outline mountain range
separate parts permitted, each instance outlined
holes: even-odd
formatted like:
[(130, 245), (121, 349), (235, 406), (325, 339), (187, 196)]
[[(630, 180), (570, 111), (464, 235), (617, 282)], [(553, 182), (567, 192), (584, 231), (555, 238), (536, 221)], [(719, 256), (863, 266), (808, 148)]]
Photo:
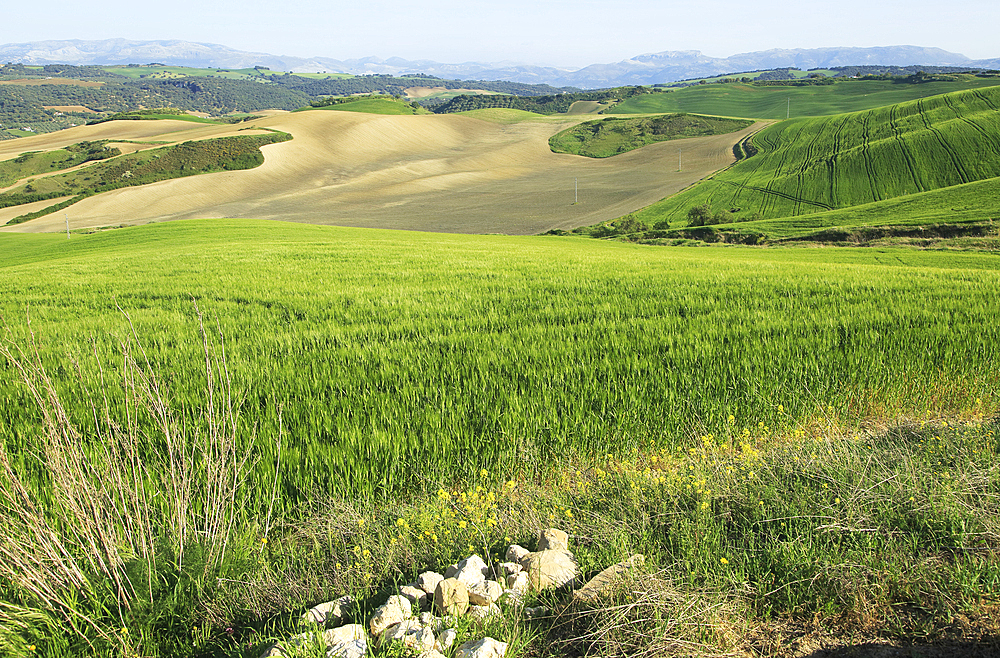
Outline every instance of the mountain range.
[(1000, 68), (1000, 59), (976, 60), (940, 49), (914, 46), (856, 47), (837, 47), (806, 49), (778, 49), (738, 54), (724, 58), (709, 57), (696, 50), (659, 52), (639, 55), (619, 62), (590, 65), (576, 70), (512, 62), (468, 62), (453, 64), (425, 60), (385, 59), (374, 57), (341, 60), (325, 57), (304, 58), (236, 50), (222, 45), (175, 40), (147, 41), (110, 39), (106, 40), (58, 40), (0, 45), (0, 61), (35, 65), (52, 64), (97, 65), (157, 63), (193, 67), (240, 68), (263, 66), (274, 70), (296, 72), (338, 72), (359, 75), (421, 73), (449, 79), (507, 80), (516, 82), (585, 88), (599, 88), (635, 84), (652, 84), (749, 71), (791, 67), (802, 69), (863, 65), (906, 66), (914, 65), (947, 66), (994, 69)]

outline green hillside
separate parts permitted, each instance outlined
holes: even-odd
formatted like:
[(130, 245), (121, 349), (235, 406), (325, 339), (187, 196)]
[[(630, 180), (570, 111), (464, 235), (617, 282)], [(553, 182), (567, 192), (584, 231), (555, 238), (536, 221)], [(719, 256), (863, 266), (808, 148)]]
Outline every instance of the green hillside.
[(557, 153), (567, 153), (599, 158), (609, 157), (654, 143), (675, 139), (731, 133), (749, 127), (753, 121), (715, 117), (706, 117), (683, 114), (674, 114), (655, 117), (629, 118), (610, 117), (582, 123), (553, 135), (549, 140), (550, 149)]
[(1000, 176), (1000, 87), (949, 94), (861, 112), (814, 119), (792, 119), (772, 126), (753, 136), (746, 151), (752, 154), (708, 180), (634, 214), (648, 223), (685, 221), (691, 208), (707, 203), (714, 211), (731, 211), (734, 219), (767, 219), (802, 215), (855, 206)]
[(791, 117), (824, 116), (870, 109), (967, 89), (997, 86), (999, 78), (962, 75), (951, 81), (908, 82), (903, 78), (884, 80), (838, 80), (833, 84), (809, 86), (768, 86), (738, 83), (697, 85), (668, 92), (633, 96), (614, 107), (615, 114), (631, 114), (644, 113), (657, 114), (679, 112), (765, 119), (785, 119), (787, 115)]

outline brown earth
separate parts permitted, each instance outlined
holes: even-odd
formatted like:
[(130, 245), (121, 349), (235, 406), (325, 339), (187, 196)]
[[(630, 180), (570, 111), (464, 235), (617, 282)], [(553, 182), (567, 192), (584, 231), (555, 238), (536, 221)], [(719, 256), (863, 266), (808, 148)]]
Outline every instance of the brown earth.
[(43, 106), (44, 109), (49, 109), (61, 112), (86, 113), (96, 114), (97, 112), (81, 105), (74, 105), (72, 106)]
[[(73, 228), (191, 218), (242, 217), (337, 225), (449, 232), (531, 234), (555, 228), (568, 229), (616, 218), (678, 191), (733, 161), (732, 145), (760, 125), (733, 134), (660, 143), (604, 160), (550, 152), (548, 137), (586, 117), (502, 124), (456, 115), (389, 116), (342, 112), (281, 113), (253, 123), (291, 133), (294, 140), (264, 147), (265, 163), (256, 169), (203, 175), (113, 191), (83, 200), (67, 209)], [(19, 148), (0, 142), (0, 160), (27, 150), (58, 147), (86, 139), (154, 139), (175, 142), (237, 133), (238, 127), (202, 125), (175, 121), (145, 122), (110, 122), (19, 140)], [(63, 229), (61, 213), (6, 229), (22, 231), (57, 231)], [(677, 172), (677, 149), (684, 151), (684, 172)], [(579, 183), (579, 202), (574, 204), (574, 181)]]
[(20, 79), (16, 80), (0, 81), (0, 85), (13, 85), (30, 86), (53, 85), (66, 85), (71, 86), (94, 87), (104, 86), (104, 82), (57, 78), (50, 78), (46, 79)]
[(494, 95), (499, 93), (489, 91), (463, 88), (459, 89), (450, 89), (443, 87), (412, 87), (404, 90), (404, 95), (409, 99), (425, 98), (432, 95), (442, 93), (472, 94), (485, 95)]

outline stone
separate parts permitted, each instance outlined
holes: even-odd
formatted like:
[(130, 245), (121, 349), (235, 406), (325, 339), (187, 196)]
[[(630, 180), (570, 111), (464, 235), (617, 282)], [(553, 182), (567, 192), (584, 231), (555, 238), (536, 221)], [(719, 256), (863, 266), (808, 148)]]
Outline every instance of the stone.
[(435, 649), (425, 651), (419, 654), (417, 658), (446, 658), (446, 656)]
[(468, 587), (472, 587), (485, 581), (490, 573), (490, 569), (486, 563), (477, 555), (472, 555), (447, 569), (445, 574), (445, 578), (454, 578), (460, 580)]
[(378, 637), (389, 627), (402, 622), (411, 616), (411, 607), (409, 599), (400, 595), (395, 595), (389, 597), (385, 604), (377, 609), (369, 621), (369, 628), (372, 635)]
[(426, 610), (428, 607), (427, 593), (421, 588), (410, 585), (406, 585), (400, 588), (400, 594), (410, 600), (411, 607), (420, 610)]
[(526, 594), (530, 588), (530, 580), (527, 572), (521, 570), (517, 575), (509, 577), (507, 581), (508, 589), (512, 590), (522, 596)]
[(541, 530), (537, 546), (536, 551), (553, 550), (562, 550), (569, 551), (568, 538), (567, 532), (552, 528)]
[(487, 606), (497, 601), (503, 593), (503, 587), (497, 582), (491, 580), (487, 580), (480, 584), (468, 588), (469, 602), (474, 605)]
[(433, 650), (435, 646), (436, 639), (432, 628), (421, 625), (419, 621), (414, 619), (409, 619), (386, 629), (382, 637), (384, 642), (396, 641), (401, 642), (403, 646), (419, 652)]
[(424, 590), (429, 595), (433, 595), (437, 586), (444, 578), (441, 574), (429, 571), (419, 574), (417, 581), (417, 586)]
[(328, 623), (335, 626), (341, 624), (344, 620), (354, 602), (353, 598), (349, 596), (344, 596), (332, 601), (322, 603), (310, 609), (302, 615), (302, 622), (324, 625)]
[(432, 628), (435, 633), (439, 633), (443, 627), (443, 623), (441, 619), (435, 616), (430, 612), (423, 612), (418, 616), (418, 620), (422, 626), (426, 626)]
[(437, 585), (434, 597), (434, 606), (444, 615), (461, 615), (465, 613), (469, 604), (468, 590), (465, 583), (455, 578), (446, 578)]
[(325, 631), (324, 637), (327, 647), (327, 658), (364, 658), (367, 652), (367, 639), (364, 627), (359, 624), (352, 624)]
[(633, 555), (628, 559), (607, 568), (595, 576), (582, 587), (574, 593), (574, 601), (581, 603), (594, 603), (611, 595), (627, 576), (630, 572), (644, 565), (644, 555)]
[(443, 631), (438, 635), (436, 645), (436, 650), (443, 653), (449, 649), (454, 643), (457, 638), (457, 630), (453, 628), (450, 628)]
[(491, 619), (501, 616), (502, 612), (497, 604), (492, 603), (487, 606), (474, 605), (470, 605), (467, 614), (468, 617), (476, 623), (480, 625)]
[(455, 658), (501, 658), (505, 655), (507, 648), (507, 643), (501, 642), (489, 637), (479, 640), (466, 642), (459, 646), (455, 654)]
[(505, 555), (506, 562), (516, 563), (523, 567), (523, 559), (530, 553), (527, 549), (515, 544), (509, 547)]
[(571, 585), (575, 580), (578, 570), (571, 553), (564, 550), (545, 550), (528, 554), (524, 563), (531, 587), (536, 591), (555, 589)]
[(552, 611), (548, 607), (542, 606), (536, 607), (524, 608), (524, 617), (527, 619), (537, 619), (550, 616)]
[(506, 605), (516, 607), (523, 607), (525, 603), (525, 599), (523, 593), (520, 593), (512, 589), (507, 589), (501, 594), (500, 602)]
[(522, 572), (523, 569), (519, 563), (513, 562), (504, 562), (499, 565), (499, 571), (502, 576), (508, 578)]
[(322, 641), (325, 645), (327, 658), (364, 658), (367, 651), (367, 638), (364, 627), (358, 624), (352, 624), (324, 631), (321, 635), (311, 632), (296, 635), (282, 642), (272, 645), (262, 654), (261, 658), (270, 658), (285, 657), (301, 653), (302, 648), (312, 645), (318, 641)]

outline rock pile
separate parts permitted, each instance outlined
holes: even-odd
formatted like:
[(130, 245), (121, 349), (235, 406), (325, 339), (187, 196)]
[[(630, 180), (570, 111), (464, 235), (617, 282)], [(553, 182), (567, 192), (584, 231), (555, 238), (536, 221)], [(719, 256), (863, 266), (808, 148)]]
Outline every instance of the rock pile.
[[(390, 596), (368, 620), (367, 629), (359, 624), (344, 624), (354, 603), (349, 596), (315, 606), (301, 617), (306, 624), (335, 627), (329, 630), (302, 633), (270, 647), (261, 658), (293, 655), (296, 649), (322, 642), (328, 658), (363, 658), (367, 652), (370, 640), (379, 644), (398, 642), (421, 658), (441, 658), (457, 639), (456, 622), (462, 616), (480, 624), (505, 613), (500, 606), (504, 606), (509, 613), (532, 618), (548, 612), (540, 608), (523, 608), (528, 592), (573, 587), (578, 575), (578, 568), (568, 545), (568, 535), (560, 530), (546, 529), (540, 533), (536, 551), (532, 552), (518, 545), (509, 546), (504, 562), (490, 565), (477, 555), (473, 555), (447, 568), (443, 575), (435, 572), (422, 572), (415, 581), (401, 587), (398, 594)], [(455, 658), (501, 658), (507, 650), (507, 644), (488, 637), (466, 642), (457, 648)]]

